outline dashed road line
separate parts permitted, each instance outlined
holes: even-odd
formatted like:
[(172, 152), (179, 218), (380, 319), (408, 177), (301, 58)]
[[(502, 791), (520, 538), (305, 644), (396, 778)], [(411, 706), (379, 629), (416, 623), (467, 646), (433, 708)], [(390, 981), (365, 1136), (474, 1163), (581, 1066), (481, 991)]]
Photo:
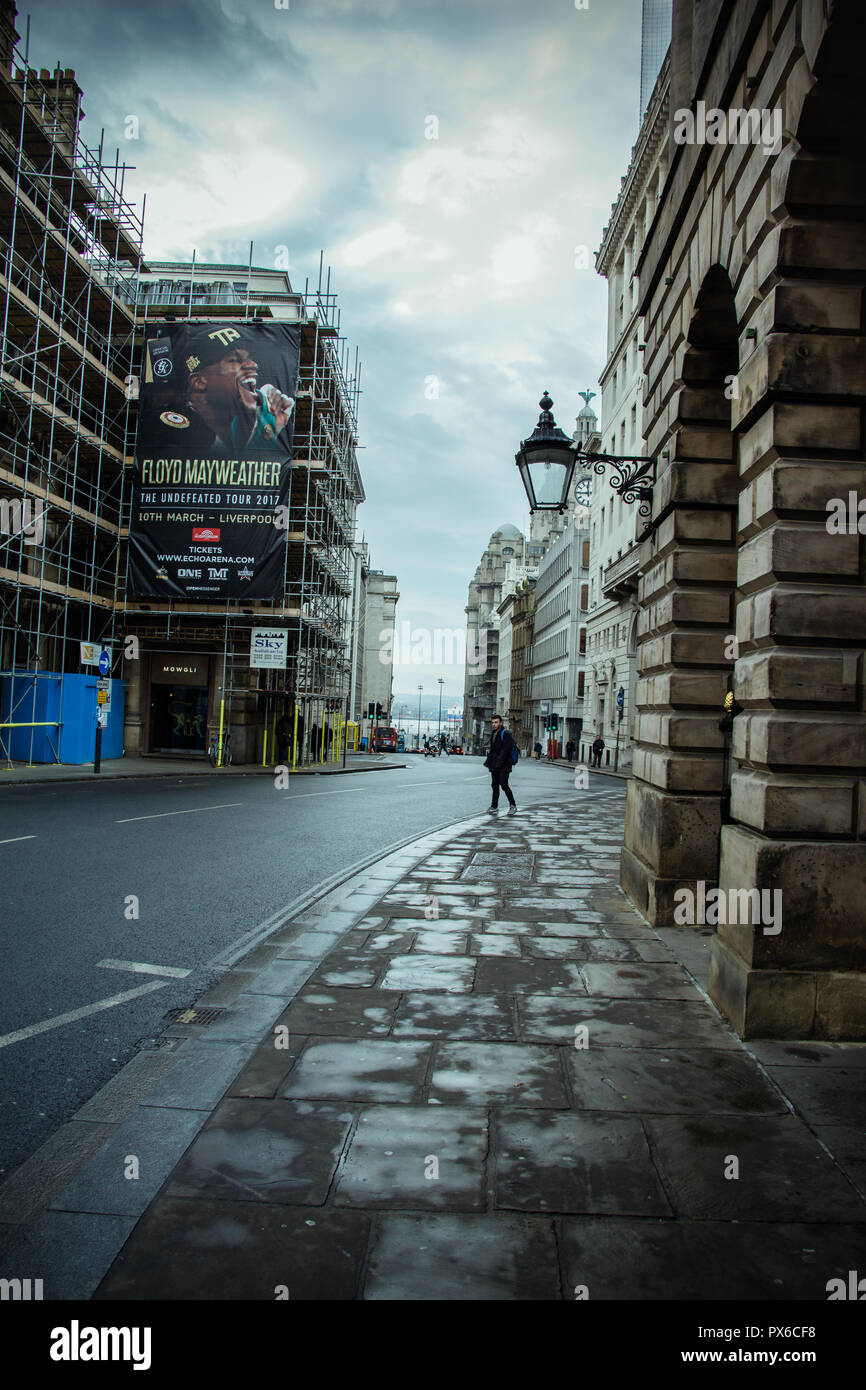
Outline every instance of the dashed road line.
[(164, 818), (170, 816), (192, 814), (219, 809), (223, 809), (240, 806), (245, 803), (225, 803), (215, 805), (176, 811), (146, 815), (116, 820), (115, 823), (120, 824), (149, 819)]
[(156, 990), (168, 987), (170, 980), (158, 980), (104, 999), (80, 1008), (48, 1019), (0, 1037), (0, 1048), (4, 1047), (65, 1025)]
[(175, 978), (186, 978), (192, 970), (181, 968), (107, 958), (96, 962), (97, 967)]

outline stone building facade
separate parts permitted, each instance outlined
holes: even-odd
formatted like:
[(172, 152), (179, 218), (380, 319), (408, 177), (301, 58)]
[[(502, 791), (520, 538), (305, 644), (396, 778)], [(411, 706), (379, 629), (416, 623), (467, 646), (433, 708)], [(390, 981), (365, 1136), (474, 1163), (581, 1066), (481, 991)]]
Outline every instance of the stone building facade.
[[(634, 270), (656, 211), (669, 164), (669, 60), (666, 56), (651, 95), (629, 166), (596, 259), (596, 269), (608, 282), (607, 361), (600, 377), (602, 422), (597, 449), (616, 455), (644, 456), (647, 450), (641, 433), (644, 360), (644, 324), (639, 312), (639, 278)], [(584, 753), (597, 732), (604, 738), (607, 756), (623, 770), (631, 765), (637, 662), (637, 595), (640, 565), (639, 537), (644, 528), (644, 519), (610, 487), (609, 474), (595, 480), (590, 505), (591, 567), (588, 621), (585, 716), (583, 731)], [(622, 718), (617, 705), (617, 692), (623, 690)]]
[[(743, 1036), (866, 1038), (866, 720), (863, 715), (866, 602), (864, 542), (855, 529), (833, 535), (826, 522), (832, 498), (866, 497), (866, 355), (863, 338), (866, 269), (866, 163), (860, 110), (864, 51), (861, 4), (854, 0), (674, 0), (671, 56), (669, 173), (637, 266), (646, 331), (643, 433), (658, 464), (651, 533), (641, 552), (636, 743), (628, 799), (621, 882), (653, 923), (673, 924), (680, 889), (782, 890), (782, 929), (721, 920), (712, 943), (710, 994)], [(763, 134), (779, 134), (773, 146), (738, 121), (738, 138), (710, 143), (701, 122), (718, 110), (734, 134), (730, 112), (769, 112)], [(727, 691), (736, 701), (730, 736), (718, 727)]]

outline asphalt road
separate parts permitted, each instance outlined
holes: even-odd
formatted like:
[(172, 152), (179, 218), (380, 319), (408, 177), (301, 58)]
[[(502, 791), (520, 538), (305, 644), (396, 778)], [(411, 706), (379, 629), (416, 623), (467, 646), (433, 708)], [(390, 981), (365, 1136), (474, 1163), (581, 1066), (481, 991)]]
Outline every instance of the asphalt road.
[[(162, 1032), (166, 1012), (193, 1002), (222, 973), (212, 962), (281, 909), (344, 869), (436, 826), (480, 812), (489, 804), (489, 779), (480, 758), (408, 758), (405, 769), (332, 777), (296, 777), (280, 791), (269, 778), (196, 776), (14, 787), (0, 790), (0, 857), (4, 969), (0, 973), (0, 1179), (19, 1165), (135, 1054), (142, 1042)], [(580, 796), (568, 770), (522, 762), (511, 780), (519, 803)], [(110, 960), (168, 967), (187, 974), (169, 980), (100, 964)], [(593, 775), (590, 791), (618, 791), (624, 784)], [(103, 1002), (118, 994), (147, 990), (109, 1008)]]

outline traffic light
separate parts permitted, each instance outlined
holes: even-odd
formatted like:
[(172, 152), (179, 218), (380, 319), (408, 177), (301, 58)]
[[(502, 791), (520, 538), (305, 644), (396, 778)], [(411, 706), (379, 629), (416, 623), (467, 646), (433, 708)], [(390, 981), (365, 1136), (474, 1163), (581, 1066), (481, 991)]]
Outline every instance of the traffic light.
[(376, 707), (374, 702), (368, 702), (368, 718), (372, 719), (374, 716)]
[(375, 706), (375, 716), (377, 720), (384, 717), (383, 714), (381, 703), (377, 702)]
[(549, 727), (551, 732), (556, 732), (558, 725), (558, 715), (554, 713), (555, 714), (551, 714)]

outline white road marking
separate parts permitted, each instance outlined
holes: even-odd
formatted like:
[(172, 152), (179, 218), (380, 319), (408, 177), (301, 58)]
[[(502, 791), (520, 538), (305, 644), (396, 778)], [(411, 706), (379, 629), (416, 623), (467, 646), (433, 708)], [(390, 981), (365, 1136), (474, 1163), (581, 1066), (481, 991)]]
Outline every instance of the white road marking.
[(108, 1008), (116, 1006), (155, 990), (168, 987), (170, 980), (159, 980), (119, 994), (27, 1027), (0, 1037), (0, 1048), (54, 1029), (74, 1021), (81, 1019)]
[(185, 814), (191, 814), (218, 809), (241, 806), (245, 803), (225, 803), (216, 805), (177, 811), (173, 811), (164, 813), (157, 813), (129, 818), (118, 819), (115, 823), (119, 824), (148, 819), (162, 818), (170, 816)]
[(107, 958), (96, 962), (97, 967), (176, 978), (185, 978), (192, 972), (187, 969)]
[(0, 844), (5, 844), (37, 838), (35, 835), (25, 835), (27, 836), (13, 837), (8, 839), (0, 840)]

